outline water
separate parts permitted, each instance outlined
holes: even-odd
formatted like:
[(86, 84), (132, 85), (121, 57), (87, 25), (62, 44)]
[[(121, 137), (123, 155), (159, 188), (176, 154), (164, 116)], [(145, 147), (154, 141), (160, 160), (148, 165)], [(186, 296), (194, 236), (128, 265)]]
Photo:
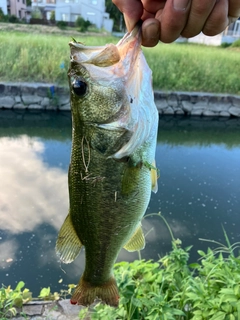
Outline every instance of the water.
[[(84, 267), (84, 250), (75, 262), (69, 265), (60, 265), (54, 250), (57, 233), (68, 211), (68, 199), (67, 176), (71, 145), (71, 117), (69, 113), (14, 113), (1, 110), (0, 115), (0, 277), (0, 283), (14, 287), (21, 279), (36, 297), (42, 287), (51, 287), (52, 291), (59, 290), (71, 283), (77, 283)], [(159, 190), (157, 194), (153, 194), (147, 213), (156, 213), (160, 211), (167, 220), (176, 238), (181, 238), (183, 247), (192, 245), (190, 261), (196, 261), (199, 257), (196, 251), (213, 245), (198, 239), (203, 238), (224, 242), (222, 225), (226, 231), (232, 244), (240, 240), (240, 209), (240, 119), (219, 119), (175, 117), (161, 117), (160, 122), (157, 150), (157, 164), (160, 169)], [(171, 239), (168, 231), (161, 218), (153, 216), (143, 220), (144, 233), (148, 233), (146, 240), (146, 247), (141, 253), (144, 259), (157, 259), (171, 249)], [(129, 253), (123, 249), (118, 259), (131, 261), (139, 257), (136, 253)]]

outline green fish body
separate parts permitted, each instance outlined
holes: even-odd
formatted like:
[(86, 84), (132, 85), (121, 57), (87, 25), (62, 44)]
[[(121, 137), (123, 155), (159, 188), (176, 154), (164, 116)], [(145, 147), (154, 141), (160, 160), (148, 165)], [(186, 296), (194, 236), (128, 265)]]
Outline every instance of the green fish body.
[(84, 272), (76, 288), (71, 300), (72, 304), (89, 305), (97, 298), (110, 305), (118, 306), (119, 295), (113, 272), (113, 266), (120, 251), (123, 247), (130, 251), (143, 249), (145, 245), (144, 236), (141, 227), (141, 220), (149, 203), (151, 190), (156, 191), (157, 187), (157, 173), (155, 169), (155, 155), (158, 120), (158, 113), (155, 106), (151, 84), (151, 73), (141, 50), (141, 29), (137, 26), (131, 33), (127, 33), (117, 45), (110, 44), (103, 47), (88, 47), (76, 42), (70, 42), (71, 54), (71, 60), (69, 72), (69, 81), (71, 96), (72, 126), (72, 146), (71, 161), (69, 169), (69, 192), (70, 206), (69, 213), (59, 233), (56, 248), (57, 253), (62, 261), (66, 263), (72, 262), (80, 252), (82, 246), (85, 246), (86, 262)]

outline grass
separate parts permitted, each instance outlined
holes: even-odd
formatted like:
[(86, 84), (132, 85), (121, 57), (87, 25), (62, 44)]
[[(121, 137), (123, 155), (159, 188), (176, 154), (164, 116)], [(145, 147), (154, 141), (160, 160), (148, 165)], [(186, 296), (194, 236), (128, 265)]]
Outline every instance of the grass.
[[(68, 42), (72, 39), (68, 36), (65, 36), (46, 34), (17, 33), (13, 32), (9, 33), (2, 31), (0, 35), (0, 81), (7, 81), (46, 82), (55, 83), (63, 85), (67, 85), (67, 73), (69, 57), (69, 51)], [(103, 45), (107, 42), (113, 41), (113, 37), (89, 37), (81, 37), (80, 41), (92, 45)]]
[(221, 47), (210, 47), (202, 45), (186, 44), (181, 44), (176, 43), (168, 45), (162, 44), (154, 48), (144, 50), (146, 57), (153, 72), (153, 87), (161, 90), (184, 91), (197, 91), (221, 93), (225, 93), (240, 94), (240, 87), (238, 70), (240, 70), (240, 52), (233, 51), (230, 49), (225, 49)]
[[(172, 43), (174, 44), (160, 44), (153, 48), (144, 48), (145, 55), (150, 67), (153, 71), (153, 89), (177, 91), (199, 91), (221, 93), (240, 94), (239, 69), (240, 71), (240, 52), (230, 48), (214, 47), (209, 47), (201, 45)], [(69, 58), (69, 52), (68, 43), (71, 39), (69, 35), (33, 33), (1, 30), (0, 37), (0, 81), (50, 82), (61, 85), (67, 85), (67, 73)], [(82, 42), (87, 45), (103, 45), (110, 42), (115, 43), (120, 39), (109, 36), (102, 36), (96, 35), (92, 36), (79, 34), (77, 37), (76, 32), (72, 32), (75, 39)]]

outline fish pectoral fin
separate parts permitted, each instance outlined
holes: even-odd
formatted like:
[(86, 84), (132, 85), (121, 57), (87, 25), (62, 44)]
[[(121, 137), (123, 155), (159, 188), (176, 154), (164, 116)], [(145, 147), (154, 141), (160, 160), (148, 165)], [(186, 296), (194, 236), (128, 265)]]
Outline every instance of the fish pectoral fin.
[(76, 232), (73, 226), (70, 214), (68, 214), (59, 232), (58, 238), (56, 243), (56, 247), (55, 249), (57, 254), (62, 262), (67, 263), (71, 263), (77, 257), (80, 252), (82, 245), (81, 241), (78, 237)]
[(129, 240), (124, 246), (124, 250), (125, 249), (128, 251), (133, 252), (131, 251), (136, 251), (144, 249), (145, 245), (145, 239), (143, 231), (141, 225), (136, 229), (136, 230), (132, 236)]
[(157, 181), (159, 177), (158, 174), (159, 172), (156, 166), (156, 164), (155, 159), (152, 164), (151, 173), (152, 189), (152, 190), (155, 194), (158, 190), (158, 185)]

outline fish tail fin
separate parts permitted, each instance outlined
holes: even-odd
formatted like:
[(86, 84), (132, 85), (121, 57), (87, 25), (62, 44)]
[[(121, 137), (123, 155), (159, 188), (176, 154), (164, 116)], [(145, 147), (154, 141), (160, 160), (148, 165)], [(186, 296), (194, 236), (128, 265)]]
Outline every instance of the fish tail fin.
[(80, 305), (87, 306), (91, 305), (94, 301), (96, 299), (101, 299), (102, 302), (114, 307), (118, 306), (119, 299), (119, 295), (117, 286), (116, 281), (114, 277), (112, 277), (105, 283), (101, 285), (93, 285), (88, 282), (89, 281), (84, 280), (84, 275), (80, 280), (71, 298), (71, 304), (76, 304)]

